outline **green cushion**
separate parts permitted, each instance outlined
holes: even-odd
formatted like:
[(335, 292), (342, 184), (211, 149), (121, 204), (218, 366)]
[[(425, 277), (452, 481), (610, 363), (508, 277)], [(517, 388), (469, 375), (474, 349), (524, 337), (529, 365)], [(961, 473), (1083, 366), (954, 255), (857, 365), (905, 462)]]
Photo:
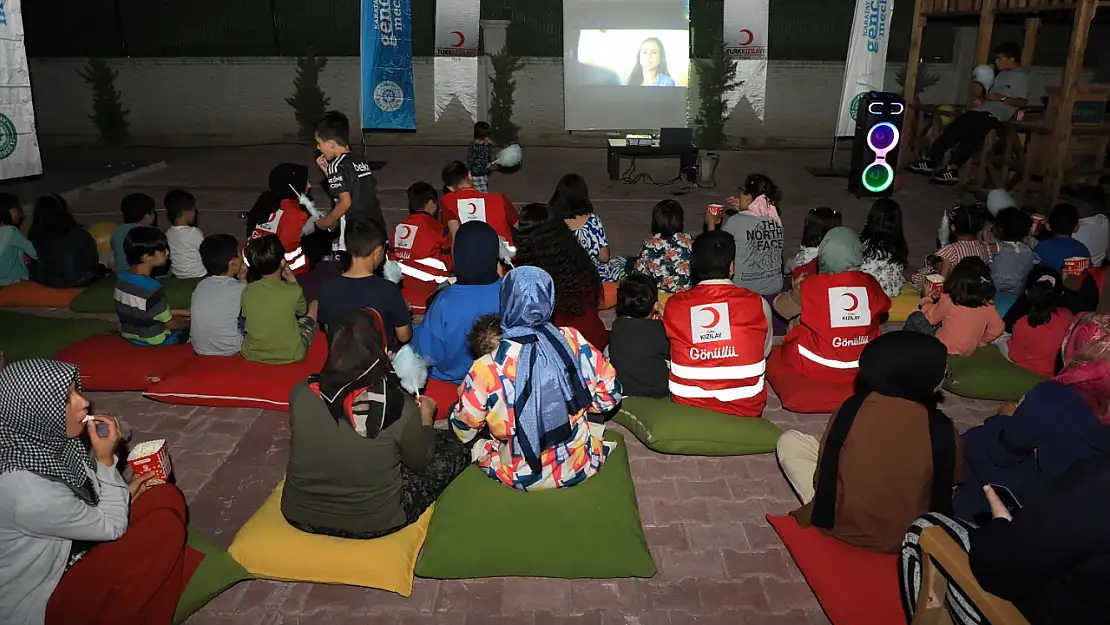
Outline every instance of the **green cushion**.
[(181, 623), (225, 590), (243, 580), (252, 579), (252, 576), (225, 551), (194, 530), (189, 529), (187, 545), (205, 556), (189, 581), (178, 603), (173, 620), (174, 625)]
[(615, 421), (629, 430), (646, 446), (658, 452), (687, 455), (723, 456), (766, 453), (773, 452), (782, 430), (774, 424), (761, 418), (741, 417), (674, 403), (669, 399), (629, 397), (624, 399)]
[(425, 543), (415, 571), (419, 577), (446, 579), (517, 576), (564, 578), (591, 578), (652, 577), (656, 569), (644, 537), (625, 442), (617, 432), (606, 432), (606, 440), (618, 442), (617, 447), (610, 452), (600, 472), (581, 483), (569, 488), (530, 492), (519, 491), (494, 480), (473, 465), (463, 472), (437, 500)]
[[(115, 313), (114, 301), (115, 277), (113, 273), (95, 282), (75, 297), (70, 305), (70, 309), (75, 312), (90, 313)], [(166, 293), (168, 304), (171, 309), (190, 309), (192, 293), (201, 279), (188, 279), (168, 278), (160, 281)]]
[(1030, 371), (1008, 361), (994, 344), (978, 348), (971, 356), (948, 356), (949, 369), (943, 384), (944, 390), (963, 397), (978, 399), (1014, 402), (1020, 400), (1031, 388), (1046, 379)]
[(99, 319), (78, 319), (41, 316), (17, 312), (0, 310), (0, 348), (4, 353), (5, 359), (10, 362), (30, 358), (50, 358), (68, 346), (92, 335), (114, 333), (117, 329), (116, 323)]

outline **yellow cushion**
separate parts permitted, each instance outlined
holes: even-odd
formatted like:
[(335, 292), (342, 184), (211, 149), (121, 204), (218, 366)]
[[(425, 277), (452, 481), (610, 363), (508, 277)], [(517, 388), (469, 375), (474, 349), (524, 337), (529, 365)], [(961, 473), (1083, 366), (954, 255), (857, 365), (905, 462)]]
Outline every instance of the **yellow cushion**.
[(253, 515), (236, 535), (228, 551), (244, 568), (258, 577), (289, 581), (343, 584), (388, 590), (406, 597), (411, 595), (416, 561), (425, 539), (432, 514), (431, 507), (413, 524), (394, 534), (371, 540), (345, 539), (302, 532), (288, 524), (280, 510), (284, 479), (259, 510)]
[(891, 300), (891, 307), (888, 319), (889, 322), (904, 322), (911, 313), (918, 310), (921, 299), (920, 295), (912, 283), (906, 282), (900, 294)]

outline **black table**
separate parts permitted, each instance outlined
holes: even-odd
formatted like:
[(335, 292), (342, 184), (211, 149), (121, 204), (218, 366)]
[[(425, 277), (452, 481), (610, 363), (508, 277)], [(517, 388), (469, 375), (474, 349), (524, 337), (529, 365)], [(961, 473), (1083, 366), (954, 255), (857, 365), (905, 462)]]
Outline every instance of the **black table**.
[(698, 148), (694, 146), (661, 146), (658, 140), (654, 140), (651, 147), (629, 146), (627, 139), (608, 139), (607, 158), (607, 169), (610, 180), (618, 180), (620, 176), (620, 158), (678, 158), (680, 162), (679, 176), (685, 174), (688, 182), (695, 182), (697, 174), (696, 169), (698, 154)]

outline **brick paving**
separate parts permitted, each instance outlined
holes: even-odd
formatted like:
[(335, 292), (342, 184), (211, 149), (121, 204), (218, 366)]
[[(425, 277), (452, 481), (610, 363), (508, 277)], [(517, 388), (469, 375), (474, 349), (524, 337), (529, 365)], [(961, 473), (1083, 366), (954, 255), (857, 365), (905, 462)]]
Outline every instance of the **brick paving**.
[[(798, 503), (771, 455), (725, 458), (680, 457), (653, 453), (626, 433), (643, 526), (659, 572), (653, 579), (561, 580), (520, 578), (446, 581), (416, 579), (412, 597), (354, 587), (251, 581), (226, 592), (189, 620), (189, 625), (233, 623), (247, 625), (362, 623), (397, 625), (451, 624), (622, 625), (751, 624), (809, 625), (829, 622), (764, 515), (789, 513)], [(131, 423), (136, 440), (157, 436), (169, 439), (179, 484), (190, 502), (191, 524), (225, 546), (281, 479), (287, 457), (289, 430), (286, 414), (271, 411), (173, 406), (149, 401), (135, 394), (92, 393), (95, 409), (121, 415)], [(309, 163), (305, 148), (282, 147), (142, 153), (144, 160), (167, 160), (169, 168), (129, 181), (125, 188), (85, 194), (74, 203), (82, 222), (118, 217), (118, 200), (127, 192), (144, 191), (159, 197), (171, 187), (184, 187), (198, 196), (205, 232), (227, 231), (241, 236), (238, 213), (249, 209), (271, 165), (285, 159)], [(526, 169), (512, 177), (495, 176), (491, 184), (518, 202), (547, 200), (559, 174), (575, 170), (585, 175), (617, 254), (633, 254), (649, 228), (651, 204), (670, 195), (667, 189), (605, 181), (603, 150), (536, 149), (526, 152)], [(780, 183), (786, 196), (783, 208), (789, 250), (796, 247), (805, 210), (820, 203), (844, 211), (846, 225), (860, 227), (869, 205), (846, 194), (844, 180), (810, 178), (801, 167), (824, 162), (828, 155), (818, 151), (724, 153), (718, 175), (723, 187), (715, 191), (696, 189), (680, 200), (688, 208), (687, 230), (695, 230), (696, 208), (727, 195), (743, 175), (759, 168)], [(417, 178), (436, 182), (442, 162), (463, 155), (444, 148), (376, 148), (373, 157), (390, 162), (378, 176), (388, 220), (395, 221), (403, 214), (403, 189)], [(929, 249), (940, 212), (959, 198), (952, 191), (935, 189), (913, 178), (896, 198), (903, 204), (913, 256), (920, 260)], [(827, 416), (791, 414), (772, 396), (764, 417), (786, 429), (798, 429), (820, 437)], [(992, 413), (992, 404), (951, 397), (943, 407), (963, 431)], [(659, 181), (672, 177), (672, 165), (665, 161), (640, 165)]]

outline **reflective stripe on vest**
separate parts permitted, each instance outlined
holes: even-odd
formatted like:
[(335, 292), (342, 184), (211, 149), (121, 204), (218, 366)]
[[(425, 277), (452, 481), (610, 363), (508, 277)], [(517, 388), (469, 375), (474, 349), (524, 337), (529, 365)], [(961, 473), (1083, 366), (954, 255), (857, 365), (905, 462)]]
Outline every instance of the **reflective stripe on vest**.
[(294, 271), (306, 265), (307, 264), (307, 260), (303, 253), (302, 248), (298, 247), (294, 251), (285, 253), (284, 257), (289, 266), (290, 270)]
[(402, 274), (424, 282), (432, 282), (441, 283), (451, 281), (451, 277), (434, 275), (411, 266), (406, 263), (415, 263), (429, 268), (446, 271), (446, 266), (443, 262), (436, 259), (419, 259), (417, 260), (407, 260), (399, 262)]
[(748, 365), (705, 367), (695, 367), (671, 363), (670, 370), (676, 377), (692, 380), (708, 380), (712, 381), (729, 380), (738, 380), (757, 377), (764, 374), (766, 366), (766, 361), (761, 361), (757, 363)]
[(700, 387), (687, 385), (670, 380), (669, 387), (671, 394), (680, 397), (695, 399), (700, 398), (712, 398), (724, 402), (728, 402), (752, 398), (760, 394), (764, 389), (764, 379), (761, 375), (755, 384), (750, 386), (740, 386), (721, 389), (704, 389)]
[(799, 343), (797, 346), (798, 351), (801, 356), (815, 363), (831, 368), (844, 370), (849, 369), (858, 369), (859, 365), (858, 360), (854, 361), (842, 361), (824, 358), (812, 352)]

